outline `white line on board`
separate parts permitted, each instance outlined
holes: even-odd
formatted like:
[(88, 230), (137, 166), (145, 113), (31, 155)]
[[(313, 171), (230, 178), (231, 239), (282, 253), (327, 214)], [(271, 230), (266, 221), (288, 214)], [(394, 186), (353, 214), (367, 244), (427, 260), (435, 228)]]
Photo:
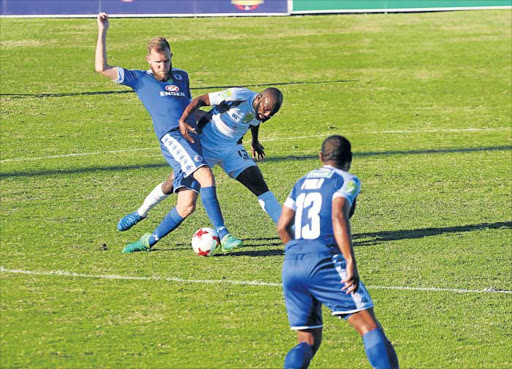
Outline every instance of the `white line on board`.
[[(109, 279), (116, 280), (133, 280), (156, 281), (162, 281), (186, 283), (211, 284), (229, 284), (255, 286), (262, 286), (281, 287), (280, 283), (265, 282), (257, 281), (242, 281), (222, 279), (216, 280), (209, 280), (187, 279), (172, 277), (160, 277), (156, 276), (152, 277), (122, 276), (123, 275), (101, 274), (98, 275), (77, 273), (65, 271), (33, 271), (14, 269), (10, 269), (0, 266), (0, 272), (5, 273), (20, 274), (42, 276), (59, 276), (83, 278)], [(400, 290), (411, 291), (449, 292), (460, 293), (491, 293), (512, 294), (512, 291), (502, 290), (498, 290), (494, 288), (489, 288), (482, 290), (461, 289), (447, 288), (425, 287), (385, 286), (367, 286), (367, 288), (372, 289)]]
[[(398, 130), (378, 131), (347, 133), (347, 136), (364, 135), (395, 134), (411, 134), (434, 133), (446, 133), (477, 132), (494, 132), (507, 131), (512, 130), (508, 127), (499, 127), (497, 128), (477, 128), (455, 129), (442, 129), (420, 130)], [(103, 151), (84, 153), (75, 153), (37, 157), (13, 158), (0, 160), (0, 163), (28, 161), (54, 159), (72, 157), (91, 156), (96, 155), (111, 154), (142, 151), (158, 151), (158, 146), (151, 147), (130, 149), (107, 151)], [(261, 139), (260, 142), (284, 141), (313, 138), (323, 138), (331, 133), (325, 133), (316, 135), (304, 136), (286, 137)]]

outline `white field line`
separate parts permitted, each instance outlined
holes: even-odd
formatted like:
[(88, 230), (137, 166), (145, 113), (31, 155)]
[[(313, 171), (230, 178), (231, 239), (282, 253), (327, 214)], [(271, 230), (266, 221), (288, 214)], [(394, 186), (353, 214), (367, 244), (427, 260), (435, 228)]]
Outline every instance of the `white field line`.
[[(5, 268), (0, 266), (0, 272), (5, 273), (44, 276), (57, 276), (81, 278), (109, 279), (114, 280), (161, 281), (183, 283), (214, 284), (229, 284), (236, 285), (259, 286), (281, 287), (282, 285), (278, 283), (255, 281), (242, 281), (222, 279), (216, 280), (209, 280), (187, 279), (172, 277), (160, 277), (156, 276), (152, 277), (122, 276), (123, 275), (99, 274), (100, 275), (76, 273), (65, 271), (33, 271)], [(489, 293), (512, 294), (512, 291), (502, 290), (497, 290), (493, 288), (489, 288), (481, 290), (426, 287), (412, 287), (390, 286), (367, 286), (367, 288), (372, 289), (398, 290), (407, 291), (419, 291), (442, 292), (467, 293)]]
[[(509, 127), (501, 127), (497, 128), (478, 128), (456, 129), (442, 129), (420, 130), (395, 130), (381, 131), (359, 132), (347, 134), (347, 136), (364, 135), (397, 134), (412, 134), (435, 133), (439, 133), (488, 132), (512, 131)], [(40, 160), (55, 159), (71, 157), (91, 156), (95, 155), (112, 154), (142, 151), (155, 151), (159, 149), (156, 145), (153, 147), (140, 148), (108, 151), (102, 151), (86, 153), (75, 153), (37, 157), (31, 157), (6, 159), (0, 160), (0, 163), (15, 162)], [(323, 138), (330, 133), (324, 133), (315, 135), (287, 137), (263, 139), (259, 140), (262, 142), (283, 141), (316, 138)]]

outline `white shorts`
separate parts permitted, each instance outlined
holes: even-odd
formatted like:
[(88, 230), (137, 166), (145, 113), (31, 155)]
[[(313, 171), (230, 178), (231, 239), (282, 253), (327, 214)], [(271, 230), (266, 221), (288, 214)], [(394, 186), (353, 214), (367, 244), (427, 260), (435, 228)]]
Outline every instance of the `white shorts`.
[(203, 152), (203, 157), (211, 168), (216, 165), (219, 165), (230, 177), (235, 178), (239, 175), (246, 169), (253, 166), (258, 166), (249, 155), (242, 144), (230, 145), (226, 147), (223, 147), (200, 136)]

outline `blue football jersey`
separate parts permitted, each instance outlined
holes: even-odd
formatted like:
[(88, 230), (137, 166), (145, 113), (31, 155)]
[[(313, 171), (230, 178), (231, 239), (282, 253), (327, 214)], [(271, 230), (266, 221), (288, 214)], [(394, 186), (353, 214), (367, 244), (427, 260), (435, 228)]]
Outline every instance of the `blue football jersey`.
[[(336, 245), (332, 223), (332, 200), (337, 197), (345, 197), (352, 206), (361, 188), (360, 180), (351, 173), (329, 166), (325, 166), (312, 171), (297, 181), (284, 205), (295, 211), (294, 225), (295, 229), (294, 239), (288, 242), (286, 246), (286, 253), (311, 253), (315, 252), (322, 253), (331, 250), (330, 246)], [(339, 252), (337, 246), (334, 251)]]
[(117, 83), (131, 87), (137, 94), (139, 98), (152, 118), (154, 129), (158, 139), (161, 139), (165, 134), (179, 126), (179, 120), (190, 101), (191, 97), (188, 74), (184, 71), (179, 69), (172, 69), (172, 77), (168, 82), (163, 82), (155, 79), (151, 71), (131, 70), (118, 67), (118, 74)]

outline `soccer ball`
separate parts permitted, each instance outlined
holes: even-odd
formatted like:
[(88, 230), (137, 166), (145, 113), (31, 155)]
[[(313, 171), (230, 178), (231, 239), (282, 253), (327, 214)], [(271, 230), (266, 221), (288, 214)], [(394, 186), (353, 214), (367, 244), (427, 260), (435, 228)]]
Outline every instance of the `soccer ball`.
[(199, 256), (211, 256), (215, 255), (220, 248), (220, 241), (216, 231), (211, 228), (201, 228), (195, 232), (192, 238), (192, 247), (195, 253)]

